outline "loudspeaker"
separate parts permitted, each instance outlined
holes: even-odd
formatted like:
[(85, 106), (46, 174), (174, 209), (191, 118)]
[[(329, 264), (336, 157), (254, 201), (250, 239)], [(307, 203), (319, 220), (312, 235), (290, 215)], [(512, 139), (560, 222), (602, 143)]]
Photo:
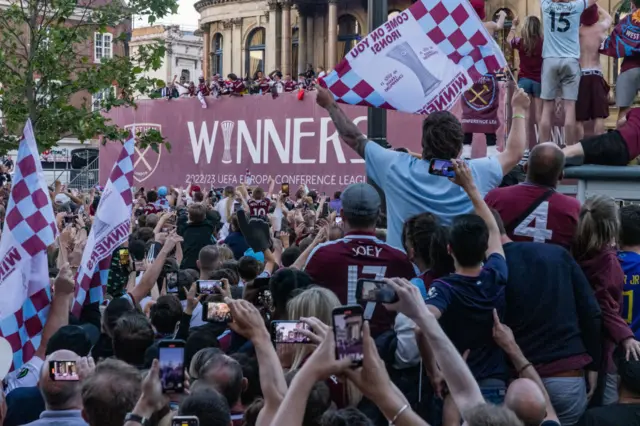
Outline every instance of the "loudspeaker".
[(89, 164), (93, 162), (98, 156), (100, 150), (93, 148), (82, 148), (78, 149), (71, 150), (71, 169), (81, 169), (85, 167)]

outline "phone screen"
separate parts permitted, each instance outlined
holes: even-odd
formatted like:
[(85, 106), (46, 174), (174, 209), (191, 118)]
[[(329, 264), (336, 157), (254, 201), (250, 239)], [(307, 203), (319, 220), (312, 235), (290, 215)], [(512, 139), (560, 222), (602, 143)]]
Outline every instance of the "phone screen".
[(166, 274), (166, 290), (168, 294), (174, 294), (178, 293), (178, 276), (177, 278), (178, 273), (176, 272), (170, 272)]
[(78, 381), (79, 379), (77, 370), (76, 361), (49, 361), (50, 378), (55, 381)]
[(119, 252), (120, 264), (123, 265), (129, 265), (129, 253), (128, 249), (124, 248), (122, 250), (121, 248)]
[(371, 280), (362, 280), (360, 297), (362, 301), (369, 302), (391, 303), (395, 303), (398, 299), (394, 290), (384, 282)]
[(209, 302), (204, 304), (203, 309), (203, 320), (208, 322), (223, 323), (227, 323), (232, 322), (232, 318), (231, 313), (229, 307), (226, 303), (219, 303)]
[(200, 294), (215, 294), (215, 289), (222, 286), (222, 282), (218, 280), (197, 280), (197, 292)]
[(287, 183), (283, 183), (282, 186), (281, 192), (286, 195), (290, 195), (289, 184)]
[(165, 343), (159, 347), (159, 363), (161, 384), (164, 392), (183, 392), (184, 380), (184, 346), (171, 343)]
[(336, 349), (336, 359), (350, 358), (355, 365), (361, 365), (363, 358), (363, 351), (362, 328), (363, 322), (362, 309), (358, 307), (350, 307), (346, 308), (337, 308), (333, 314), (333, 320)]
[(242, 207), (242, 205), (241, 203), (236, 201), (233, 206), (233, 208), (234, 212), (238, 212)]
[(456, 176), (454, 171), (452, 162), (450, 160), (432, 159), (430, 163), (429, 169), (429, 173), (433, 175), (443, 176), (445, 177), (452, 178)]
[(272, 341), (275, 343), (311, 343), (311, 340), (307, 337), (299, 333), (298, 330), (303, 329), (308, 331), (312, 331), (306, 323), (298, 321), (275, 321), (271, 323), (272, 325)]
[(193, 416), (175, 416), (172, 420), (172, 426), (199, 426), (199, 420), (197, 417)]

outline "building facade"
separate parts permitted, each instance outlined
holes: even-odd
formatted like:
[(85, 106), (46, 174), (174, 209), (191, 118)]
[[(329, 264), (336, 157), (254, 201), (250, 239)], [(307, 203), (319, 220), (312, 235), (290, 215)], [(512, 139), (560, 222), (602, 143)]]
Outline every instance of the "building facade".
[[(367, 25), (367, 0), (199, 0), (194, 6), (200, 14), (200, 26), (204, 39), (204, 73), (208, 77), (214, 74), (228, 75), (233, 72), (240, 77), (251, 76), (258, 70), (268, 73), (276, 69), (294, 75), (305, 70), (307, 63), (331, 70), (369, 29)], [(491, 18), (504, 8), (509, 17), (533, 15), (540, 16), (540, 0), (487, 0), (486, 5), (487, 18)], [(508, 29), (497, 35), (498, 44), (502, 46), (512, 66), (517, 67), (517, 61), (506, 44)], [(416, 0), (388, 0), (389, 14), (396, 13), (410, 6)], [(619, 7), (621, 0), (599, 0), (599, 4), (613, 14)], [(608, 77), (612, 72), (613, 61), (603, 57), (603, 68)]]
[(154, 78), (169, 82), (176, 76), (179, 82), (186, 83), (193, 81), (197, 81), (198, 77), (203, 74), (203, 37), (190, 30), (173, 25), (169, 26), (159, 25), (149, 27), (137, 28), (133, 30), (130, 46), (131, 54), (134, 58), (140, 46), (154, 43), (158, 40), (163, 40), (166, 48), (165, 56), (161, 68), (144, 73), (144, 77)]

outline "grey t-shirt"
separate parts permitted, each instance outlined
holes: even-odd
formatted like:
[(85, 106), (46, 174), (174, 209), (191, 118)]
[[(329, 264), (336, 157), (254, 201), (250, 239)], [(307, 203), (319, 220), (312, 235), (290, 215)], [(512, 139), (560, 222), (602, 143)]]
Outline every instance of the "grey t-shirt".
[(544, 32), (543, 58), (580, 58), (580, 49), (579, 36), (580, 18), (587, 5), (587, 0), (576, 0), (569, 2), (558, 2), (556, 3), (551, 0), (542, 0), (541, 5), (542, 9)]

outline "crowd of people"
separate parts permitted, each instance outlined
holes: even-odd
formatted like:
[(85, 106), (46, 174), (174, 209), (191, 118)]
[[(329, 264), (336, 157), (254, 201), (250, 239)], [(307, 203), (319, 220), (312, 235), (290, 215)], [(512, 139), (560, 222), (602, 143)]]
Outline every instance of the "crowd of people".
[(210, 79), (200, 76), (197, 84), (192, 81), (177, 81), (178, 77), (174, 76), (173, 81), (167, 82), (165, 87), (158, 90), (158, 95), (163, 98), (196, 97), (202, 99), (209, 96), (217, 98), (223, 96), (265, 95), (270, 94), (275, 97), (283, 93), (287, 93), (314, 90), (318, 79), (327, 74), (323, 66), (319, 66), (314, 70), (312, 64), (307, 64), (306, 71), (298, 74), (295, 78), (290, 73), (284, 74), (278, 69), (272, 71), (269, 75), (265, 75), (260, 69), (251, 76), (247, 75), (244, 79), (233, 73), (228, 74), (227, 79), (215, 73)]
[[(77, 284), (74, 279), (99, 207), (102, 187), (84, 191), (67, 190), (57, 182), (50, 190), (60, 236), (48, 250), (52, 299), (39, 346), (30, 362), (4, 376), (0, 418), (3, 426), (32, 425), (98, 426), (181, 425), (189, 418), (204, 426), (418, 426), (422, 425), (517, 426), (640, 426), (640, 312), (633, 302), (640, 282), (640, 205), (625, 205), (601, 195), (582, 202), (555, 191), (574, 147), (580, 146), (587, 161), (598, 162), (589, 138), (564, 150), (552, 143), (541, 143), (529, 152), (521, 179), (509, 179), (522, 161), (526, 143), (525, 117), (531, 104), (526, 87), (536, 90), (535, 79), (521, 76), (520, 88), (512, 96), (513, 122), (505, 148), (494, 156), (462, 160), (465, 136), (458, 118), (447, 112), (435, 112), (423, 120), (421, 155), (385, 148), (366, 138), (325, 89), (317, 88), (317, 104), (328, 112), (343, 142), (363, 158), (371, 184), (357, 183), (329, 195), (304, 186), (294, 189), (270, 180), (266, 189), (251, 184), (207, 189), (196, 186), (132, 189), (131, 231), (128, 240), (112, 252), (104, 303), (85, 304), (79, 316), (69, 314)], [(546, 44), (556, 36), (555, 47), (566, 49), (584, 27), (577, 24), (588, 2), (542, 0)], [(628, 156), (639, 153), (640, 118), (632, 108), (613, 135)], [(573, 60), (544, 56), (543, 68), (565, 88), (574, 87)], [(365, 302), (356, 291), (362, 278), (384, 286), (389, 303)], [(453, 174), (449, 178), (430, 173), (430, 161), (450, 160)], [(74, 380), (56, 380), (55, 363), (74, 366)], [(296, 343), (286, 343), (281, 321), (295, 321)], [(599, 157), (617, 158), (610, 141), (601, 141)], [(529, 32), (521, 40), (522, 52), (532, 52)], [(6, 206), (11, 182), (1, 192), (0, 201)], [(529, 16), (524, 27), (540, 25)], [(203, 280), (221, 285), (200, 286)]]

